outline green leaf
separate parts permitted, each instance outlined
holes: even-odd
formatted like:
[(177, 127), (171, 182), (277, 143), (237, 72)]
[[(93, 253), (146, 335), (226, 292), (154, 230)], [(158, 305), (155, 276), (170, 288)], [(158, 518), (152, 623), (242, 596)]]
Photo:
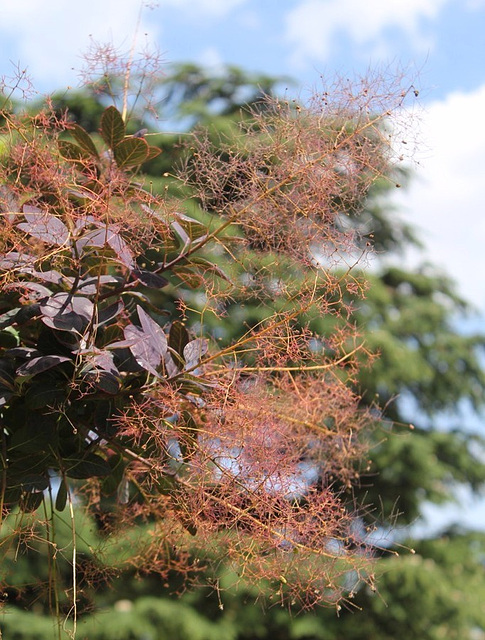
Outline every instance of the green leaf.
[(7, 329), (8, 330), (0, 331), (0, 348), (8, 349), (16, 347), (18, 343), (18, 339), (14, 332)]
[(3, 328), (8, 327), (14, 323), (16, 319), (16, 316), (19, 310), (19, 308), (13, 308), (0, 316), (0, 329), (5, 329)]
[(148, 148), (148, 154), (146, 160), (150, 160), (156, 157), (162, 153), (161, 149), (155, 146), (149, 145)]
[(20, 505), (20, 509), (25, 512), (32, 512), (37, 510), (41, 505), (44, 499), (44, 495), (43, 492), (38, 492), (34, 493), (29, 493), (23, 496)]
[(173, 269), (173, 273), (183, 282), (192, 289), (196, 289), (204, 284), (204, 277), (197, 273), (192, 269), (184, 265), (181, 266), (175, 266)]
[(44, 408), (52, 408), (60, 404), (64, 400), (66, 399), (66, 390), (61, 388), (56, 388), (51, 380), (50, 382), (42, 382), (29, 387), (25, 395), (25, 404), (30, 410), (34, 410)]
[(48, 488), (48, 480), (45, 476), (38, 474), (26, 474), (19, 483), (23, 491), (30, 492), (42, 492)]
[(80, 126), (75, 124), (71, 131), (72, 136), (75, 138), (81, 148), (91, 155), (97, 158), (100, 156), (92, 139), (85, 129)]
[(85, 161), (90, 159), (90, 155), (81, 147), (69, 141), (61, 140), (58, 143), (58, 147), (61, 154), (65, 159), (83, 163)]
[(122, 455), (120, 454), (116, 454), (109, 457), (108, 462), (111, 472), (102, 482), (102, 491), (104, 495), (111, 495), (115, 493), (122, 482), (124, 477), (124, 473), (126, 465)]
[(171, 326), (168, 339), (168, 344), (170, 348), (174, 350), (177, 354), (183, 358), (183, 352), (185, 347), (190, 341), (189, 333), (182, 322), (178, 321), (174, 321)]
[(125, 125), (121, 115), (115, 107), (109, 106), (104, 112), (101, 118), (100, 132), (103, 139), (110, 149), (114, 150), (115, 147), (124, 139), (125, 133)]
[(117, 144), (113, 150), (116, 163), (118, 167), (123, 168), (135, 166), (142, 164), (147, 159), (148, 153), (148, 145), (146, 141), (140, 138), (128, 138)]
[(195, 266), (202, 272), (209, 272), (213, 273), (231, 284), (233, 284), (231, 280), (219, 266), (203, 258), (197, 257), (192, 257), (187, 261), (191, 266)]
[(109, 371), (99, 370), (89, 371), (85, 376), (85, 380), (92, 384), (97, 389), (110, 395), (116, 395), (120, 388), (120, 382), (118, 377)]
[(64, 478), (61, 479), (55, 502), (55, 509), (58, 511), (63, 511), (66, 505), (68, 492), (67, 491), (67, 484)]
[(68, 476), (77, 479), (84, 479), (93, 477), (108, 476), (111, 472), (110, 467), (104, 458), (96, 454), (89, 453), (80, 458), (67, 458), (63, 461), (67, 477)]

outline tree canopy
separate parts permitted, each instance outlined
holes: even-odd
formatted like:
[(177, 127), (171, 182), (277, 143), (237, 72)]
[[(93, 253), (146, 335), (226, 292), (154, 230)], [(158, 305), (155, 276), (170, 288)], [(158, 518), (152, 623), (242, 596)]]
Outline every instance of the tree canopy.
[[(354, 94), (350, 110), (341, 109), (348, 86), (307, 106), (269, 97), (278, 81), (249, 77), (234, 68), (214, 79), (192, 64), (177, 69), (162, 82), (169, 119), (198, 132), (204, 124), (211, 128), (180, 146), (174, 134), (152, 133), (153, 121), (140, 119), (128, 128), (116, 109), (107, 109), (99, 95), (52, 102), (58, 123), (33, 151), (29, 120), (6, 118), (13, 135), (4, 177), (6, 238), (3, 258), (6, 292), (3, 298), (2, 337), (4, 439), (9, 450), (3, 501), (29, 512), (41, 505), (53, 467), (62, 479), (53, 499), (61, 513), (73, 483), (88, 479), (90, 511), (102, 540), (108, 531), (115, 550), (127, 544), (115, 535), (117, 522), (133, 523), (134, 538), (144, 541), (175, 527), (174, 548), (186, 550), (189, 565), (183, 568), (182, 555), (148, 547), (139, 564), (164, 567), (167, 584), (176, 590), (182, 575), (211, 582), (214, 593), (197, 592), (179, 602), (153, 597), (153, 574), (137, 585), (129, 571), (113, 591), (88, 592), (89, 572), (95, 584), (101, 572), (122, 570), (111, 558), (86, 560), (85, 607), (115, 606), (104, 626), (90, 628), (87, 616), (78, 627), (91, 638), (156, 637), (161, 625), (174, 637), (208, 637), (391, 638), (399, 631), (415, 638), (466, 637), (484, 625), (478, 611), (483, 535), (454, 529), (440, 538), (407, 543), (392, 534), (382, 546), (377, 539), (392, 526), (414, 522), (425, 501), (447, 502), (460, 483), (480, 490), (485, 478), (481, 438), (432, 424), (441, 411), (454, 411), (463, 400), (480, 409), (485, 379), (479, 356), (484, 336), (463, 336), (455, 329), (455, 315), (467, 309), (448, 278), (429, 267), (408, 272), (390, 262), (364, 272), (357, 259), (371, 242), (389, 255), (416, 237), (386, 204), (386, 195), (398, 179), (382, 135), (386, 125), (365, 95)], [(320, 599), (343, 606), (338, 619), (325, 613), (289, 619), (284, 610), (270, 609), (266, 616), (243, 603), (258, 596), (257, 583), (274, 599), (299, 599), (303, 607)], [(194, 563), (201, 551), (182, 540), (205, 530), (212, 515), (211, 542), (219, 564), (221, 541), (230, 556), (215, 575)], [(293, 571), (306, 555), (302, 552), (319, 538), (332, 561), (302, 566), (311, 588), (301, 600), (303, 578), (282, 571), (282, 558)], [(27, 627), (30, 614), (9, 608), (4, 629)], [(236, 593), (226, 589), (241, 579), (234, 573), (237, 559), (247, 577)], [(29, 607), (37, 595), (13, 590), (10, 595)], [(309, 532), (295, 523), (309, 517), (323, 525)], [(84, 127), (59, 117), (65, 108), (83, 119)], [(19, 165), (19, 142), (32, 152), (27, 164)], [(69, 580), (69, 561), (55, 568), (60, 580)], [(41, 173), (37, 156), (63, 167), (60, 177), (45, 160)], [(25, 405), (44, 429), (35, 433)], [(412, 401), (414, 430), (409, 429), (407, 401)], [(54, 516), (43, 525), (50, 545)], [(182, 164), (184, 184), (170, 178)], [(123, 630), (113, 627), (125, 604)], [(22, 523), (21, 536), (33, 527), (30, 516)], [(366, 565), (369, 555), (381, 558), (371, 571)], [(401, 544), (416, 551), (395, 557)], [(149, 176), (141, 184), (140, 165)], [(263, 555), (253, 553), (256, 538)], [(152, 191), (161, 188), (163, 203)], [(206, 494), (193, 490), (201, 482)], [(263, 468), (270, 457), (273, 471)]]

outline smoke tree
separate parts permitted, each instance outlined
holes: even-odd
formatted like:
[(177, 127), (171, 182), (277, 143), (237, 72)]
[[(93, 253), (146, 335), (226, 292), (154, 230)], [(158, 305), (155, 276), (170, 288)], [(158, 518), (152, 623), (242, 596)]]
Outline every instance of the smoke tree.
[[(18, 534), (26, 549), (41, 525), (50, 573), (50, 600), (57, 615), (75, 619), (82, 582), (78, 571), (75, 509), (84, 508), (94, 515), (109, 544), (132, 524), (143, 524), (150, 532), (149, 543), (133, 544), (129, 563), (167, 576), (174, 567), (191, 579), (224, 557), (240, 580), (263, 587), (281, 601), (308, 606), (338, 603), (351, 596), (362, 580), (374, 588), (371, 551), (360, 517), (367, 507), (353, 499), (361, 470), (368, 468), (367, 433), (379, 416), (377, 408), (362, 408), (355, 384), (361, 367), (370, 365), (373, 358), (353, 325), (354, 306), (365, 295), (366, 281), (356, 269), (371, 247), (355, 219), (375, 179), (392, 175), (391, 135), (387, 123), (393, 106), (400, 106), (407, 92), (393, 93), (371, 84), (344, 82), (303, 105), (269, 98), (261, 101), (230, 144), (214, 147), (203, 133), (191, 139), (190, 162), (178, 172), (180, 188), (171, 186), (158, 196), (143, 175), (143, 165), (161, 153), (144, 131), (129, 133), (126, 108), (106, 107), (95, 135), (49, 107), (31, 116), (4, 108), (0, 178), (2, 221), (0, 257), (0, 371), (2, 550), (6, 559), (17, 553)], [(274, 296), (273, 311), (240, 326), (233, 341), (220, 347), (217, 330), (234, 298), (240, 305)], [(73, 570), (67, 597), (56, 588), (57, 566), (63, 555)], [(69, 521), (73, 543), (61, 548), (55, 539), (59, 521)], [(326, 332), (316, 337), (310, 328), (314, 318), (325, 319)], [(277, 276), (290, 267), (291, 279)], [(179, 195), (190, 194), (183, 207)]]

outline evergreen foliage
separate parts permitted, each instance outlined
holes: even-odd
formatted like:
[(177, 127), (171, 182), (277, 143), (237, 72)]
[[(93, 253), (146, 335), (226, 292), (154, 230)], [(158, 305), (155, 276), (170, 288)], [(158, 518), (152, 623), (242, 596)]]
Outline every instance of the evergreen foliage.
[[(352, 320), (363, 335), (367, 351), (380, 354), (366, 367), (357, 358), (348, 383), (378, 426), (371, 436), (369, 467), (354, 459), (361, 476), (360, 485), (352, 483), (351, 500), (362, 496), (379, 511), (361, 514), (356, 527), (378, 526), (378, 533), (416, 521), (426, 500), (440, 504), (452, 501), (460, 484), (478, 492), (484, 485), (483, 438), (464, 429), (456, 409), (466, 402), (476, 411), (482, 410), (485, 375), (479, 359), (485, 337), (462, 335), (456, 328), (456, 316), (468, 311), (449, 278), (427, 266), (410, 272), (392, 264), (392, 256), (406, 244), (417, 242), (413, 232), (387, 205), (386, 196), (394, 181), (377, 179), (358, 193), (359, 202), (337, 198), (331, 204), (347, 210), (344, 228), (339, 217), (335, 225), (339, 234), (364, 225), (358, 247), (373, 241), (381, 253), (389, 254), (385, 263), (365, 273), (352, 269), (352, 285), (331, 300), (340, 313), (330, 316), (307, 304), (292, 317), (293, 324), (311, 340), (314, 353), (327, 355), (329, 338), (347, 325), (347, 311), (352, 307)], [(86, 583), (85, 613), (78, 625), (77, 638), (135, 639), (200, 638), (361, 640), (402, 637), (428, 640), (483, 637), (485, 626), (480, 604), (484, 597), (483, 570), (484, 535), (455, 528), (433, 538), (415, 541), (390, 534), (382, 549), (373, 548), (377, 561), (377, 593), (373, 584), (348, 589), (338, 618), (333, 610), (293, 616), (280, 606), (275, 590), (267, 589), (267, 610), (254, 602), (260, 593), (248, 580), (235, 590), (227, 588), (235, 582), (231, 563), (221, 563), (217, 577), (200, 575), (200, 582), (212, 580), (213, 589), (200, 589), (175, 600), (168, 593), (181, 585), (176, 571), (162, 581), (150, 572), (142, 578), (111, 560), (102, 535), (91, 522), (91, 543), (106, 572), (120, 572), (112, 588), (100, 584), (96, 590)], [(179, 195), (197, 187), (198, 203), (186, 210), (193, 219), (179, 218), (185, 235), (178, 231), (179, 246), (224, 206), (240, 208), (243, 192), (238, 181), (247, 179), (242, 160), (250, 154), (253, 141), (263, 135), (260, 116), (270, 103), (261, 99), (260, 87), (271, 94), (278, 81), (265, 78), (264, 83), (233, 69), (215, 79), (193, 64), (178, 68), (162, 82), (169, 120), (193, 129), (209, 124), (210, 132), (201, 145), (175, 145), (173, 133), (153, 136), (164, 152), (143, 165), (154, 185)], [(279, 315), (294, 309), (298, 291), (305, 291), (308, 284), (308, 264), (301, 264), (292, 250), (281, 251), (282, 241), (269, 246), (250, 220), (244, 230), (250, 242), (241, 249), (242, 230), (228, 225), (231, 253), (221, 253), (216, 246), (204, 247), (189, 269), (179, 271), (179, 286), (166, 288), (162, 305), (173, 314), (184, 303), (180, 316), (197, 336), (201, 329), (224, 350)], [(1, 624), (6, 638), (52, 638), (52, 622), (34, 612), (34, 602), (27, 589), (6, 607)], [(194, 276), (209, 272), (245, 285), (222, 297), (216, 296), (218, 317), (191, 285)], [(181, 188), (162, 175), (184, 160), (188, 185)], [(28, 584), (30, 571), (21, 558), (12, 564), (13, 583)], [(239, 362), (248, 377), (266, 364), (249, 353)], [(446, 412), (456, 415), (456, 429), (439, 428), (439, 416)], [(216, 183), (198, 169), (211, 157)], [(328, 293), (328, 282), (314, 280), (317, 300)], [(299, 350), (283, 361), (283, 366), (299, 366)], [(349, 478), (337, 472), (331, 482), (344, 488)], [(256, 169), (266, 177), (271, 170), (262, 157)], [(247, 127), (258, 134), (245, 146)], [(173, 330), (172, 345), (186, 341)], [(367, 538), (362, 532), (351, 541), (355, 546)], [(339, 279), (344, 272), (337, 264), (332, 276)], [(351, 293), (366, 288), (364, 300)], [(68, 580), (69, 566), (57, 570)], [(161, 305), (154, 291), (149, 304)], [(240, 113), (247, 100), (254, 109)], [(97, 122), (98, 106), (93, 106), (93, 123)], [(385, 409), (382, 417), (376, 410), (376, 402)], [(243, 119), (243, 140), (237, 121)], [(415, 429), (406, 428), (411, 417)], [(136, 127), (153, 123), (139, 121)], [(230, 156), (234, 144), (238, 154)]]

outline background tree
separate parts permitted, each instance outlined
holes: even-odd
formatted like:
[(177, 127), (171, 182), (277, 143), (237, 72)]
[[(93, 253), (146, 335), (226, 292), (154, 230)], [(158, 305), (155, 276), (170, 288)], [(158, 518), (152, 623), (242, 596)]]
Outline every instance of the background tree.
[[(173, 569), (190, 576), (226, 558), (235, 581), (261, 587), (279, 601), (308, 608), (320, 603), (337, 604), (360, 580), (374, 584), (353, 491), (365, 447), (365, 430), (376, 418), (359, 405), (355, 377), (365, 352), (351, 320), (354, 301), (364, 289), (350, 267), (338, 274), (314, 262), (312, 246), (334, 263), (354, 251), (354, 235), (339, 220), (341, 201), (350, 207), (360, 202), (375, 179), (387, 169), (389, 144), (380, 134), (380, 120), (366, 95), (344, 92), (350, 100), (306, 108), (269, 99), (246, 120), (238, 143), (216, 148), (206, 139), (195, 139), (185, 178), (197, 201), (186, 214), (168, 194), (157, 196), (138, 169), (160, 152), (145, 139), (146, 130), (130, 134), (124, 121), (129, 108), (125, 81), (122, 112), (113, 106), (103, 109), (97, 133), (92, 134), (50, 104), (32, 115), (4, 112), (6, 144), (2, 174), (3, 199), (1, 354), (2, 486), (3, 546), (6, 559), (39, 539), (45, 539), (49, 576), (47, 604), (60, 618), (72, 619), (74, 637), (81, 603), (74, 490), (77, 483), (87, 509), (112, 544), (119, 529), (149, 524), (141, 545), (127, 542), (132, 562), (166, 578)], [(280, 292), (272, 313), (220, 345), (213, 329), (233, 298), (254, 299), (254, 287), (245, 285), (244, 263), (253, 256), (270, 258), (277, 267), (289, 261), (299, 276)], [(71, 584), (62, 585), (66, 546), (60, 547), (56, 523), (67, 517), (73, 537), (70, 549)], [(314, 348), (308, 318), (324, 314), (332, 323), (323, 348)], [(94, 559), (82, 572), (100, 574)], [(33, 599), (29, 584), (19, 597)], [(111, 94), (114, 83), (105, 75)]]
[[(484, 344), (481, 336), (462, 336), (456, 331), (454, 317), (467, 309), (447, 278), (429, 267), (410, 272), (388, 265), (371, 272), (365, 303), (358, 304), (357, 317), (369, 347), (380, 351), (380, 358), (359, 374), (358, 385), (365, 403), (373, 407), (377, 393), (389, 419), (376, 434), (371, 454), (373, 464), (361, 488), (377, 504), (384, 504), (379, 510), (382, 537), (395, 522), (396, 511), (401, 513), (398, 524), (413, 522), (426, 500), (442, 503), (453, 499), (454, 489), (462, 483), (476, 490), (483, 486), (484, 470), (480, 455), (481, 438), (467, 435), (463, 429), (443, 430), (435, 423), (442, 411), (455, 411), (460, 401), (470, 401), (477, 410), (483, 396), (483, 374), (476, 350)], [(390, 638), (400, 634), (415, 638), (470, 637), (485, 625), (476, 602), (483, 589), (480, 578), (483, 535), (455, 528), (433, 539), (409, 542), (417, 553), (396, 558), (392, 553), (379, 552), (379, 596), (366, 589), (359, 590), (352, 601), (365, 612), (343, 608), (337, 621), (334, 613), (289, 618), (284, 610), (272, 608), (263, 615), (259, 608), (246, 606), (257, 595), (247, 587), (235, 594), (224, 591), (231, 570), (223, 569), (210, 600), (203, 590), (189, 596), (186, 601), (199, 610), (192, 633), (198, 628), (199, 637), (218, 637), (215, 627), (202, 622), (212, 601), (209, 616), (227, 637), (330, 638)], [(242, 297), (224, 301), (225, 324), (212, 323), (208, 313), (204, 322), (223, 346), (271, 317), (281, 300), (282, 283), (299, 273), (292, 257), (276, 262), (258, 253), (258, 243), (241, 252), (231, 274), (248, 283)], [(180, 69), (165, 81), (165, 86), (176, 85), (167, 95), (187, 97), (194, 88), (213, 105), (210, 115), (196, 106), (193, 116), (184, 105), (182, 122), (195, 127), (203, 119), (211, 120), (211, 143), (219, 141), (218, 124), (224, 136), (237, 134), (239, 128), (231, 123), (239, 117), (241, 105), (236, 92), (219, 114), (217, 98), (211, 103), (209, 87), (222, 84), (221, 79), (211, 80), (190, 67), (186, 75)], [(414, 242), (413, 231), (397, 219), (386, 203), (390, 181), (376, 182), (358, 206), (348, 208), (350, 221), (359, 209), (368, 237), (373, 233), (380, 250), (394, 254), (405, 242)], [(157, 629), (143, 632), (155, 634), (171, 619), (171, 637), (188, 637), (189, 632), (174, 614), (181, 602), (147, 601), (154, 588), (151, 578), (142, 583), (130, 582), (130, 574), (124, 574), (127, 586), (114, 593), (103, 590), (103, 601), (114, 606), (119, 594), (135, 591), (123, 615), (133, 629), (146, 619), (156, 620)], [(153, 174), (153, 184), (161, 184), (160, 175), (181, 159), (181, 147), (172, 150), (173, 136), (162, 141), (164, 166), (146, 165)], [(329, 333), (328, 319), (300, 317), (299, 321), (311, 330), (315, 349), (319, 349)], [(228, 162), (227, 147), (221, 140), (219, 160)], [(197, 298), (187, 289), (188, 306), (196, 308)], [(111, 638), (108, 626), (98, 629), (99, 637)], [(411, 418), (416, 428), (409, 434), (403, 426)], [(384, 542), (392, 548), (395, 538), (390, 534)], [(171, 115), (173, 122), (178, 109), (174, 100)], [(216, 259), (221, 268), (227, 265), (226, 259)], [(238, 192), (229, 193), (237, 202)], [(220, 597), (226, 609), (219, 609)], [(373, 238), (362, 238), (363, 245)]]

